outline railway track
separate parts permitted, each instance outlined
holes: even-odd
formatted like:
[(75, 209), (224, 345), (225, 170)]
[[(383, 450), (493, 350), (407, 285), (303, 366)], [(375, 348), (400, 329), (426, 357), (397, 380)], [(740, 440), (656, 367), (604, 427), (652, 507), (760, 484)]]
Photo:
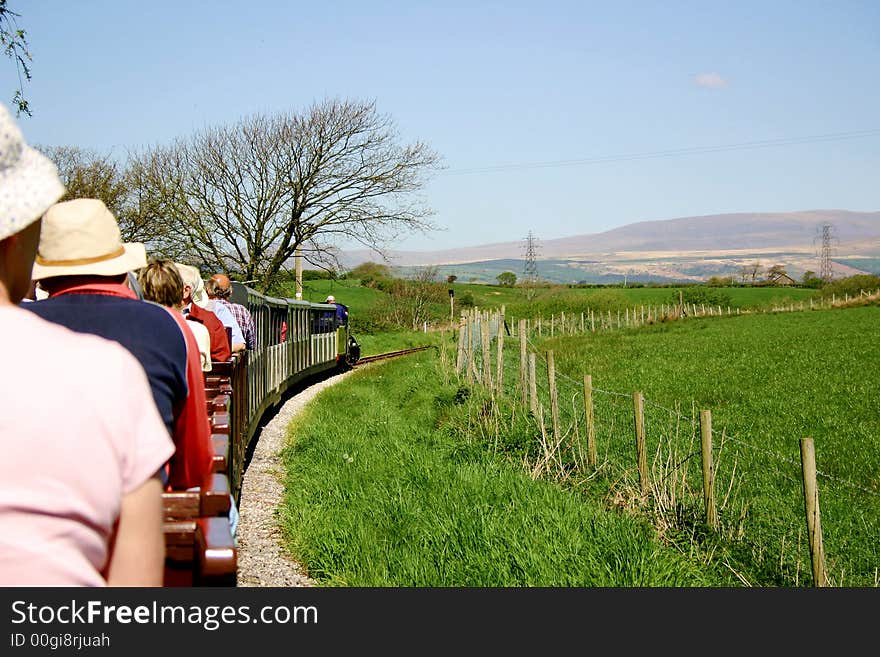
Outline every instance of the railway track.
[(353, 367), (357, 367), (366, 363), (385, 360), (418, 352), (433, 348), (433, 344), (432, 345), (424, 346), (412, 348), (363, 357), (359, 358)]

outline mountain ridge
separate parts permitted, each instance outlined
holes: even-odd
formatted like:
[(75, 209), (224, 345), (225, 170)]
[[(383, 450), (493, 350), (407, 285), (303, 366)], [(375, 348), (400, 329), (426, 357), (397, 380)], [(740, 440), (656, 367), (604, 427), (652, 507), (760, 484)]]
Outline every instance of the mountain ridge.
[[(701, 280), (712, 275), (733, 275), (745, 265), (766, 259), (768, 264), (781, 264), (798, 276), (808, 270), (818, 271), (822, 225), (831, 224), (832, 253), (839, 275), (872, 272), (880, 261), (880, 211), (857, 211), (838, 209), (815, 209), (789, 212), (743, 212), (639, 221), (598, 233), (580, 234), (543, 241), (536, 235), (538, 247), (537, 263), (555, 271), (548, 279), (560, 282), (596, 282), (632, 276), (634, 280)], [(524, 262), (524, 239), (461, 248), (424, 251), (391, 250), (388, 254), (388, 264), (399, 269), (434, 266), (443, 274), (479, 271), (476, 279), (494, 282), (495, 270), (491, 263), (504, 261), (509, 270), (511, 261)], [(343, 253), (342, 261), (348, 269), (367, 260), (379, 261), (382, 257), (373, 252), (362, 250)], [(861, 260), (872, 265), (865, 269), (857, 267)]]

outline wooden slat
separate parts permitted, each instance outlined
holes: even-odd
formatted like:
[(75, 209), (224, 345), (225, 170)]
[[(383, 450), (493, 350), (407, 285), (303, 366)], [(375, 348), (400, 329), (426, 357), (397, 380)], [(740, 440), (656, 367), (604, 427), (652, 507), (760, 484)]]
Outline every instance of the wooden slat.
[(228, 473), (229, 445), (229, 436), (225, 434), (212, 434), (211, 437), (213, 449), (213, 458), (212, 463), (214, 472), (223, 473)]

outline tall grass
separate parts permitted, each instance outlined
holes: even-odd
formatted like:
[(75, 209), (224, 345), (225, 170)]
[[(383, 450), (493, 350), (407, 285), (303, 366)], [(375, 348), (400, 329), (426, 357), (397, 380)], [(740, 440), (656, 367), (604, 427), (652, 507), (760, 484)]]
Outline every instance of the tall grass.
[[(880, 554), (876, 538), (880, 533), (880, 416), (876, 411), (876, 393), (880, 379), (880, 307), (872, 306), (843, 310), (737, 316), (661, 324), (637, 329), (545, 340), (529, 346), (542, 356), (538, 382), (543, 405), (550, 406), (544, 354), (554, 351), (565, 435), (551, 438), (571, 447), (558, 467), (588, 495), (604, 499), (609, 506), (642, 510), (670, 540), (733, 572), (740, 581), (762, 585), (806, 585), (810, 583), (798, 445), (799, 438), (812, 437), (816, 443), (823, 528), (831, 578), (835, 585), (876, 586)], [(702, 519), (700, 461), (697, 419), (700, 408), (712, 410), (722, 526), (718, 533), (708, 531)], [(631, 392), (640, 391), (645, 395), (652, 492), (647, 504), (638, 495)], [(574, 434), (573, 419), (582, 423), (582, 376), (592, 374), (600, 460), (595, 470), (577, 462), (584, 434)], [(532, 424), (509, 422), (505, 443), (532, 446), (540, 441)], [(507, 356), (509, 385), (517, 380), (518, 345)]]
[(286, 495), (282, 513), (285, 535), (292, 551), (321, 585), (365, 586), (714, 586), (725, 580), (660, 542), (645, 519), (607, 512), (600, 502), (546, 481), (533, 481), (516, 462), (488, 448), (484, 440), (469, 429), (469, 419), (483, 405), (478, 396), (459, 386), (433, 351), (365, 368), (323, 393), (290, 427), (290, 443), (284, 453)]

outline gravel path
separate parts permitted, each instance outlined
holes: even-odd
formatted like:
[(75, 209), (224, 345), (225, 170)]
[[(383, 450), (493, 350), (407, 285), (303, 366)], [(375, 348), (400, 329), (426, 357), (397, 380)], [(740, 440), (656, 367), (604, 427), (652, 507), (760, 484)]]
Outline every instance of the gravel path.
[(250, 462), (243, 476), (239, 507), (238, 544), (238, 587), (304, 587), (315, 586), (315, 582), (309, 578), (304, 568), (289, 556), (282, 545), (281, 533), (275, 514), (281, 503), (283, 495), (283, 473), (280, 460), (280, 452), (284, 448), (288, 425), (295, 415), (322, 390), (338, 382), (350, 372), (344, 372), (310, 385), (284, 402), (276, 414), (255, 436), (257, 443)]

